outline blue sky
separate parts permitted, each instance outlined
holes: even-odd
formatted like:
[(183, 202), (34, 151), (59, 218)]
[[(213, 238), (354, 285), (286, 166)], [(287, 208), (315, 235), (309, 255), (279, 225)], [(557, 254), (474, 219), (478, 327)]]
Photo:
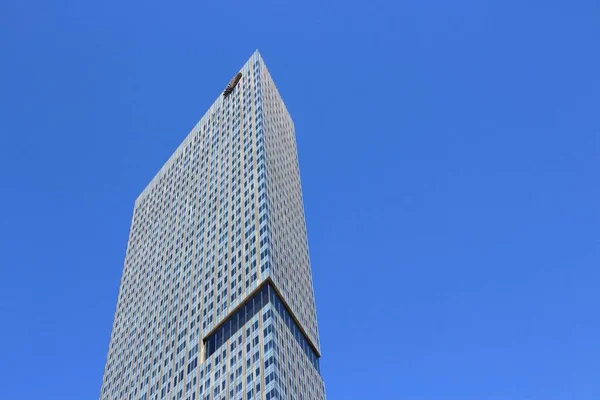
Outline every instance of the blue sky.
[(4, 0), (0, 5), (0, 210), (0, 228), (1, 398), (6, 399), (98, 399), (134, 200), (254, 50), (259, 48), (295, 121), (323, 354), (321, 365), (329, 399), (503, 400), (600, 399), (599, 141), (600, 127), (600, 3), (593, 1), (383, 1), (127, 2), (42, 1)]

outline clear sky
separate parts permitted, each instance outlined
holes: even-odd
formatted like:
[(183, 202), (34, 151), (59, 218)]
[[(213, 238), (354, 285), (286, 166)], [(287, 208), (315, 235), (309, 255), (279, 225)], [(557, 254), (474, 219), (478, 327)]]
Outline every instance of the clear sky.
[(323, 354), (321, 364), (329, 399), (503, 400), (600, 399), (600, 192), (598, 184), (600, 128), (600, 3), (596, 1), (426, 1), (422, 0), (314, 1), (53, 1), (5, 0), (0, 3), (0, 344), (0, 399), (98, 399), (135, 199), (255, 49), (260, 50), (295, 122)]

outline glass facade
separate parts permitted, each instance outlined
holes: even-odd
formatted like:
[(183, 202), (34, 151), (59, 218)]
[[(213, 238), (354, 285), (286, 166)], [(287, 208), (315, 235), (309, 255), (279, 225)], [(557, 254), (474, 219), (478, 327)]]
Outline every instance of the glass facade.
[(236, 311), (223, 322), (214, 333), (210, 334), (205, 341), (206, 352), (206, 356), (209, 357), (220, 349), (222, 345), (228, 341), (230, 337), (239, 331), (246, 323), (250, 319), (264, 308), (268, 304), (272, 304), (272, 308), (277, 312), (294, 338), (298, 343), (315, 368), (319, 371), (319, 357), (310, 345), (308, 340), (295, 321), (277, 293), (273, 288), (271, 283), (267, 282), (260, 290), (246, 300), (237, 311)]
[(260, 55), (256, 51), (232, 81), (136, 200), (100, 396), (100, 400), (225, 399), (325, 399), (325, 391), (319, 368), (320, 349), (293, 123)]

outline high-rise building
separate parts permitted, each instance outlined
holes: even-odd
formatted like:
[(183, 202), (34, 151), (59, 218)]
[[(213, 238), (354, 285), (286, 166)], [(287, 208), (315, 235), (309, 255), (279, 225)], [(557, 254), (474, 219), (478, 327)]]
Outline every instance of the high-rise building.
[(319, 367), (320, 348), (293, 122), (259, 53), (255, 52), (136, 200), (100, 396), (100, 400), (220, 400), (325, 399), (325, 390)]

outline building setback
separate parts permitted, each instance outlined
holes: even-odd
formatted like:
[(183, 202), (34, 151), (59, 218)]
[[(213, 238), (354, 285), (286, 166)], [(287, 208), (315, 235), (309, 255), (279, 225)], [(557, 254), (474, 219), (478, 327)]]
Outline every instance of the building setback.
[(255, 52), (136, 200), (100, 396), (100, 400), (220, 400), (325, 399), (325, 390), (319, 368), (320, 346), (293, 122), (259, 53)]

